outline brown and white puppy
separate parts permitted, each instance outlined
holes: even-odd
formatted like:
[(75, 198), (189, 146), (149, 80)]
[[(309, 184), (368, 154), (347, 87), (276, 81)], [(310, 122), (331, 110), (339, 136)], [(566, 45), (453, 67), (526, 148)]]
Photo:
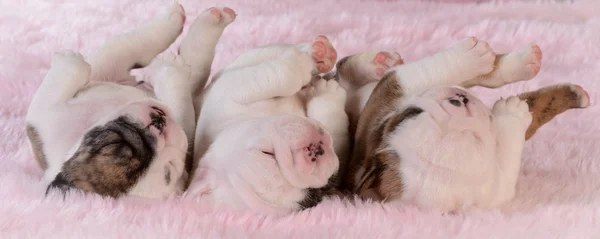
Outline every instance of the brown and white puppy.
[(346, 94), (336, 81), (315, 80), (313, 86), (308, 86), (315, 74), (328, 72), (334, 67), (337, 53), (325, 36), (317, 36), (312, 43), (293, 45), (270, 45), (251, 50), (241, 55), (232, 63), (215, 76), (204, 94), (196, 131), (195, 157), (199, 162), (187, 193), (194, 196), (198, 196), (214, 205), (235, 209), (268, 211), (276, 213), (287, 213), (316, 205), (331, 188), (330, 182), (338, 170), (338, 155), (348, 153), (347, 142), (348, 119), (344, 109)]
[[(55, 188), (65, 191), (71, 188), (112, 197), (131, 195), (155, 198), (163, 198), (182, 190), (186, 178), (185, 165), (188, 152), (188, 139), (193, 139), (195, 124), (191, 87), (203, 81), (198, 69), (210, 69), (213, 55), (197, 53), (212, 52), (223, 28), (227, 23), (207, 12), (199, 17), (181, 47), (179, 52), (187, 58), (168, 54), (158, 60), (154, 58), (169, 47), (182, 32), (185, 16), (183, 8), (178, 4), (172, 4), (165, 13), (144, 26), (114, 38), (106, 43), (86, 62), (80, 54), (70, 51), (54, 55), (50, 69), (31, 103), (26, 118), (28, 135), (38, 163), (45, 171), (44, 179), (49, 183), (48, 191)], [(153, 73), (149, 82), (137, 82), (128, 72), (133, 68), (149, 66)], [(193, 74), (190, 79), (190, 65)]]
[(531, 45), (519, 51), (497, 56), (485, 42), (471, 37), (438, 54), (403, 66), (399, 55), (392, 53), (365, 53), (344, 58), (338, 64), (338, 80), (348, 91), (348, 102), (346, 108), (355, 127), (350, 129), (354, 134), (354, 147), (350, 162), (342, 165), (342, 188), (366, 197), (387, 201), (412, 203), (419, 206), (452, 211), (470, 207), (495, 207), (513, 198), (520, 165), (523, 143), (542, 125), (557, 115), (571, 108), (583, 108), (589, 106), (589, 95), (580, 87), (568, 84), (549, 87), (497, 101), (491, 111), (474, 95), (465, 88), (476, 85), (493, 88), (509, 83), (533, 78), (540, 69), (541, 52), (537, 46)]

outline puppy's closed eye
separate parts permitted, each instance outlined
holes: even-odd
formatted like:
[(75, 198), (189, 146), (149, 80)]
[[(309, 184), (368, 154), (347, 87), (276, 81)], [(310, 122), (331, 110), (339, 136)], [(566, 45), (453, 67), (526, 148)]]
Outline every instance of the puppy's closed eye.
[(274, 153), (269, 152), (265, 151), (262, 151), (262, 153), (267, 155), (274, 156)]

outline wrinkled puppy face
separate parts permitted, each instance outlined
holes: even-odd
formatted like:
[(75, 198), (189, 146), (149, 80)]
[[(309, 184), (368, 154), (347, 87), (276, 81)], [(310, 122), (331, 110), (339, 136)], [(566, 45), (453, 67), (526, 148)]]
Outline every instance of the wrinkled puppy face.
[(273, 211), (286, 212), (311, 207), (320, 202), (323, 196), (322, 191), (331, 187), (329, 180), (337, 172), (339, 163), (338, 158), (334, 152), (331, 137), (318, 122), (303, 117), (293, 116), (275, 116), (246, 121), (224, 131), (219, 135), (201, 160), (189, 190), (190, 194), (205, 194), (215, 204), (238, 209), (259, 209), (265, 211)]
[(65, 191), (73, 188), (106, 196), (115, 197), (126, 195), (131, 195), (155, 198), (162, 198), (182, 189), (177, 183), (182, 174), (187, 151), (187, 139), (181, 127), (174, 123), (167, 108), (154, 101), (144, 101), (130, 104), (122, 108), (99, 122), (85, 133), (77, 146), (73, 149), (74, 153), (63, 165), (61, 171), (49, 186), (48, 191), (58, 188)]
[[(387, 135), (388, 143), (396, 152), (401, 152), (407, 156), (416, 152), (420, 152), (418, 157), (430, 159), (435, 159), (441, 157), (452, 157), (451, 152), (458, 154), (472, 150), (488, 150), (495, 138), (495, 129), (491, 112), (478, 98), (464, 88), (454, 86), (450, 87), (442, 87), (430, 89), (406, 99), (402, 103), (401, 110), (395, 112), (387, 118), (385, 135)], [(432, 155), (436, 152), (440, 155)]]

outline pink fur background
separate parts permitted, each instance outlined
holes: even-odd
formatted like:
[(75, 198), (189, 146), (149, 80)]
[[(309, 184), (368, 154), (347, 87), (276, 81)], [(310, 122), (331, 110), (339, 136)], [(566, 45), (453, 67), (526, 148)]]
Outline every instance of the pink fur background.
[(321, 0), (286, 1), (272, 0), (180, 0), (187, 12), (187, 27), (201, 11), (211, 6), (229, 6), (238, 12), (238, 19), (226, 29), (218, 47), (213, 69), (217, 71), (242, 52), (257, 46), (276, 42), (297, 43), (310, 40), (314, 34), (326, 34), (342, 56), (367, 50), (392, 50), (400, 52), (406, 61), (412, 61), (433, 53), (464, 37), (471, 35), (487, 40), (497, 52), (514, 50), (530, 42), (538, 42), (544, 53), (542, 70), (534, 80), (507, 86), (497, 90), (476, 90), (487, 103), (504, 96), (562, 82), (581, 84), (590, 93), (592, 106), (584, 110), (573, 110), (561, 115), (539, 130), (536, 136), (526, 144), (517, 195), (513, 203), (500, 210), (476, 211), (455, 215), (446, 215), (436, 211), (424, 211), (413, 208), (364, 202), (353, 205), (338, 201), (326, 201), (315, 208), (285, 217), (277, 217), (255, 213), (237, 213), (216, 210), (195, 200), (174, 198), (165, 202), (130, 198), (115, 201), (92, 196), (72, 196), (63, 201), (60, 197), (44, 198), (45, 185), (39, 183), (42, 172), (35, 163), (24, 131), (24, 118), (29, 102), (48, 69), (52, 53), (62, 49), (74, 49), (86, 54), (113, 35), (132, 29), (150, 19), (171, 0), (106, 0), (51, 1), (33, 0), (14, 1), (0, 0), (0, 238), (221, 238), (225, 237), (286, 238), (451, 238), (600, 238), (600, 110), (595, 104), (599, 101), (600, 53), (600, 2), (594, 1), (520, 3), (454, 0), (443, 3), (399, 1)]

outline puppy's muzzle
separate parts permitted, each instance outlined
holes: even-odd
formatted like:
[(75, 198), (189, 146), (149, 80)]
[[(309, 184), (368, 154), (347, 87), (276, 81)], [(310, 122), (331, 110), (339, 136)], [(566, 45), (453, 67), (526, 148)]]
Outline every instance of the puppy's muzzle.
[(465, 94), (461, 94), (457, 93), (456, 95), (451, 97), (448, 99), (449, 103), (457, 107), (461, 107), (465, 106), (469, 103), (469, 99), (468, 98)]

